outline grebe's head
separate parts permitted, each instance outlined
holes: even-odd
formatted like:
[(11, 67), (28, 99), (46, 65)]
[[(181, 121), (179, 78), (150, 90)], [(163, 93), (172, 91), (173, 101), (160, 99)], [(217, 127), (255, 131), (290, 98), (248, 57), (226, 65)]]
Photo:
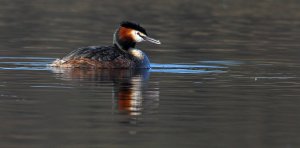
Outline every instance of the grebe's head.
[(126, 51), (131, 48), (134, 48), (136, 43), (144, 41), (148, 41), (155, 44), (160, 44), (162, 43), (158, 40), (148, 37), (145, 29), (139, 25), (135, 23), (129, 22), (122, 22), (119, 27), (114, 34), (114, 38), (113, 43), (119, 48)]

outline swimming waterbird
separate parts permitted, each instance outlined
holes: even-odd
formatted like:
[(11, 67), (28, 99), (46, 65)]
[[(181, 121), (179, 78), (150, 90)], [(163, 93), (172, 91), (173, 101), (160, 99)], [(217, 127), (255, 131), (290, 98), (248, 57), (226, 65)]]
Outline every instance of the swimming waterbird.
[(142, 51), (136, 48), (135, 49), (136, 43), (147, 41), (156, 44), (161, 44), (160, 41), (149, 37), (145, 29), (138, 24), (131, 22), (126, 21), (120, 23), (113, 36), (113, 46), (92, 46), (80, 48), (73, 51), (64, 57), (60, 59), (55, 60), (50, 66), (57, 67), (80, 68), (94, 68), (101, 69), (101, 68), (105, 69), (120, 68), (150, 68), (150, 63), (148, 58), (146, 54)]

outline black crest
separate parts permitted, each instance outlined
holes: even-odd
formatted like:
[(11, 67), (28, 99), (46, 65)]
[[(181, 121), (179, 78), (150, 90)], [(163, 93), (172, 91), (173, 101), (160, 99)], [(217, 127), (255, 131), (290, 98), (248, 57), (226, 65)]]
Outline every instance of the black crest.
[(121, 22), (120, 26), (127, 28), (130, 28), (141, 32), (145, 34), (146, 35), (147, 35), (146, 30), (138, 24), (136, 23), (131, 22), (127, 21), (122, 21), (124, 22)]

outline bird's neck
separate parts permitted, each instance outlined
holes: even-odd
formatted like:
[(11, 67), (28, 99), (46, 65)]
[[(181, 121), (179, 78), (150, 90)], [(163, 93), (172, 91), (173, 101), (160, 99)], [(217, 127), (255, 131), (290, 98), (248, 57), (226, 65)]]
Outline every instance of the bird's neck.
[(150, 62), (146, 54), (142, 51), (138, 49), (134, 48), (130, 48), (128, 51), (129, 54), (133, 57), (136, 64), (136, 67), (139, 68), (145, 68), (149, 69), (150, 67)]
[(145, 54), (140, 50), (135, 48), (130, 48), (128, 51), (128, 53), (134, 57), (139, 60), (143, 60), (145, 58)]
[(134, 42), (129, 38), (120, 38), (119, 33), (119, 29), (114, 33), (113, 40), (113, 44), (119, 48), (120, 50), (128, 52), (129, 49), (134, 48), (135, 48), (136, 43)]

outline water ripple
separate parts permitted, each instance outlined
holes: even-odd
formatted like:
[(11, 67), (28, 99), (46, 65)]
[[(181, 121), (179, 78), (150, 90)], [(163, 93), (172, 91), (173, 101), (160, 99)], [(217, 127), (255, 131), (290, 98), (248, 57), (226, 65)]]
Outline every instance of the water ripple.
[[(150, 72), (157, 73), (172, 73), (189, 74), (187, 73), (194, 74), (217, 73), (222, 73), (226, 72), (227, 67), (224, 67), (231, 64), (229, 63), (236, 63), (233, 61), (217, 61), (219, 62), (211, 61), (200, 61), (201, 65), (193, 64), (165, 64), (153, 63), (151, 64), (152, 70), (151, 68)], [(54, 60), (56, 60), (54, 58), (42, 57), (0, 57), (0, 70), (30, 70), (34, 71), (39, 70), (51, 70), (51, 67), (48, 67), (48, 63), (49, 64)]]
[(204, 65), (184, 64), (161, 64), (153, 63), (151, 64), (152, 70), (151, 68), (150, 72), (167, 73), (176, 73), (187, 74), (189, 73), (194, 74), (199, 73), (197, 74), (214, 73), (222, 73), (227, 72), (223, 70), (227, 68), (222, 66)]
[(55, 58), (43, 57), (14, 57), (0, 56), (0, 60), (5, 59), (13, 59), (18, 60), (22, 59), (37, 60), (55, 60)]

